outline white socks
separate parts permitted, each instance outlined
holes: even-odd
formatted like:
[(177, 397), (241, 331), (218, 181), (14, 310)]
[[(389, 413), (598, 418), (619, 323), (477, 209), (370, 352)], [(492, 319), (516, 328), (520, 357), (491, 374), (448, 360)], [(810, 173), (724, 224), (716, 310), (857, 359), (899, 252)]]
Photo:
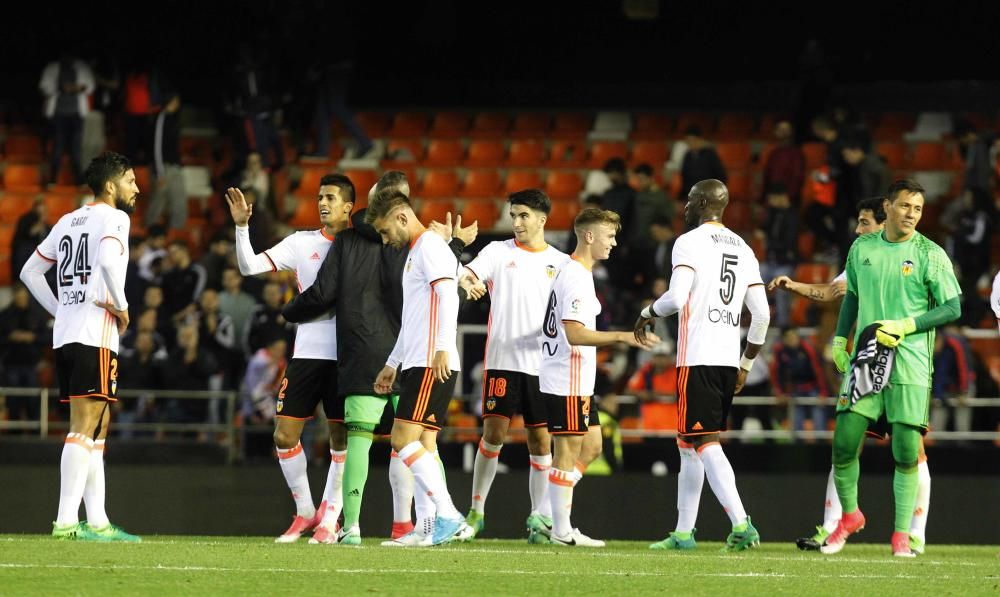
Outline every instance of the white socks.
[(828, 533), (832, 533), (836, 528), (842, 516), (842, 510), (834, 480), (834, 470), (832, 466), (831, 468), (826, 489), (826, 494), (824, 510), (824, 518), (823, 527)]
[(677, 500), (678, 520), (675, 532), (691, 532), (695, 527), (705, 475), (705, 468), (700, 457), (693, 447), (682, 447), (678, 445), (681, 463), (680, 471), (678, 475), (678, 495)]
[(737, 491), (734, 472), (720, 445), (716, 443), (709, 443), (702, 446), (698, 453), (704, 466), (709, 483), (714, 493), (728, 515), (733, 526), (746, 522), (747, 516)]
[(322, 522), (326, 526), (331, 530), (335, 528), (343, 507), (342, 489), (343, 477), (347, 451), (336, 451), (330, 450), (331, 461), (323, 497), (326, 507)]
[(925, 534), (929, 508), (931, 485), (931, 479), (926, 459), (918, 462), (918, 485), (914, 512), (911, 522), (910, 533), (916, 536), (923, 541), (926, 539)]
[(488, 443), (482, 438), (475, 458), (472, 488), (472, 495), (471, 508), (480, 514), (484, 514), (485, 503), (487, 496), (496, 475), (499, 454), (502, 448), (502, 444), (495, 445)]
[(564, 471), (551, 466), (548, 479), (549, 486), (548, 493), (551, 505), (553, 524), (552, 532), (555, 536), (564, 537), (570, 534), (573, 530), (571, 522), (571, 512), (574, 483), (574, 471)]
[(463, 518), (454, 506), (443, 477), (440, 464), (433, 454), (428, 452), (419, 441), (414, 441), (399, 450), (399, 458), (410, 468), (419, 491), (425, 493), (434, 503), (438, 516), (448, 519), (458, 519)]
[(61, 526), (79, 523), (79, 508), (83, 495), (89, 471), (91, 454), (94, 444), (93, 440), (80, 433), (68, 433), (64, 445), (61, 458), (60, 473), (60, 498), (56, 523)]
[(307, 460), (300, 442), (295, 447), (288, 449), (276, 449), (281, 469), (296, 505), (297, 515), (309, 519), (315, 518), (316, 510), (311, 495), (307, 474)]
[(541, 456), (529, 455), (530, 464), (529, 475), (529, 493), (531, 504), (531, 513), (551, 518), (552, 514), (551, 503), (548, 497), (548, 476), (552, 461), (552, 454)]
[(105, 500), (106, 492), (105, 485), (104, 458), (105, 440), (99, 439), (94, 441), (94, 446), (91, 452), (86, 483), (83, 496), (86, 509), (88, 524), (93, 528), (99, 529), (107, 526), (110, 522), (105, 510)]
[(389, 467), (389, 475), (390, 485), (393, 497), (393, 521), (399, 523), (411, 521), (411, 510), (414, 497), (414, 483), (413, 476), (409, 469), (400, 459), (397, 452), (392, 450)]

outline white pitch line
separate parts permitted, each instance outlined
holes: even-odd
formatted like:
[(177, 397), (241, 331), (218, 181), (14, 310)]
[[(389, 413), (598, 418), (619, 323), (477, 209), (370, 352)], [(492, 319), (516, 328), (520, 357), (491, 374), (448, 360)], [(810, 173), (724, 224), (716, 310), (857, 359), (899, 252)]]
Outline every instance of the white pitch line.
[[(176, 572), (229, 572), (252, 573), (322, 573), (355, 574), (444, 574), (451, 572), (446, 570), (419, 568), (318, 568), (251, 568), (159, 565), (151, 566), (111, 565), (37, 564), (0, 563), (0, 569), (51, 569), (155, 571)], [(879, 575), (875, 574), (861, 575), (850, 574), (828, 575), (746, 572), (742, 573), (679, 573), (675, 574), (643, 571), (605, 571), (597, 572), (584, 570), (568, 571), (539, 571), (505, 570), (494, 572), (500, 576), (510, 575), (541, 576), (578, 577), (582, 575), (597, 576), (632, 577), (688, 577), (693, 576), (711, 578), (818, 578), (841, 579), (927, 579), (918, 575)], [(952, 576), (935, 576), (935, 579), (950, 580)], [(990, 579), (992, 576), (968, 577), (974, 579)]]

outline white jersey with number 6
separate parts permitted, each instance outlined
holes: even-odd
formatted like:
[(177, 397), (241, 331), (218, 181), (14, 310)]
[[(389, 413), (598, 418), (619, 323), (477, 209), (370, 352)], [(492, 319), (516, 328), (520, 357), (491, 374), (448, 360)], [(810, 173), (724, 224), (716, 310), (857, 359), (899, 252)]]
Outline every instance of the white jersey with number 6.
[(565, 262), (558, 272), (549, 297), (543, 329), (541, 361), (539, 379), (541, 392), (558, 396), (593, 396), (596, 374), (596, 346), (574, 346), (569, 343), (565, 330), (565, 322), (577, 322), (592, 330), (596, 330), (596, 317), (601, 311), (601, 305), (596, 295), (592, 272), (574, 259)]
[(751, 248), (735, 233), (719, 224), (706, 223), (680, 236), (673, 247), (672, 260), (674, 268), (686, 267), (694, 270), (695, 278), (688, 299), (679, 313), (679, 341), (677, 351), (677, 366), (721, 366), (738, 367), (740, 355), (740, 325), (745, 295), (749, 286), (763, 284), (758, 262)]
[[(128, 241), (130, 222), (127, 214), (104, 203), (90, 203), (62, 216), (36, 250), (41, 257), (55, 264), (57, 287), (56, 297), (58, 303), (53, 331), (53, 347), (58, 348), (66, 344), (75, 343), (118, 351), (119, 336), (116, 319), (105, 309), (93, 304), (97, 301), (112, 301), (98, 263), (100, 250), (121, 251), (115, 263), (115, 278), (124, 281), (128, 262)], [(114, 241), (101, 243), (106, 237)]]

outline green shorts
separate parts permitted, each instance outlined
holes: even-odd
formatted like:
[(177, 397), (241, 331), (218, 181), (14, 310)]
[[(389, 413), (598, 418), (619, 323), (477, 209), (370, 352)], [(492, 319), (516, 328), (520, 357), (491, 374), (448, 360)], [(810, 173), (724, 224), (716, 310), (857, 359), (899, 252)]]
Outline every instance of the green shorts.
[[(387, 401), (386, 397), (371, 395), (347, 395), (345, 403), (345, 423), (355, 423), (378, 424), (383, 417)], [(398, 393), (391, 396), (393, 411), (395, 409), (399, 399)]]
[(884, 413), (889, 423), (901, 423), (923, 429), (928, 427), (930, 402), (930, 388), (918, 385), (902, 384), (892, 384), (881, 392), (863, 397), (851, 406), (850, 398), (846, 393), (846, 379), (836, 406), (838, 412), (855, 412), (874, 422)]

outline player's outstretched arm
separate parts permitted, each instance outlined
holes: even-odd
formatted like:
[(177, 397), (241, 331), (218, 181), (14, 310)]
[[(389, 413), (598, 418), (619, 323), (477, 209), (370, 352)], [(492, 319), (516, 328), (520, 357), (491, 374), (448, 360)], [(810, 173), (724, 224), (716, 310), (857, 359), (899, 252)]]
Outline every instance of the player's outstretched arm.
[(695, 280), (695, 272), (690, 266), (680, 265), (674, 268), (668, 290), (653, 303), (642, 310), (634, 326), (633, 333), (635, 339), (641, 343), (644, 337), (648, 335), (653, 319), (659, 317), (666, 317), (679, 311), (687, 301)]
[(651, 332), (646, 332), (642, 340), (638, 339), (634, 334), (626, 331), (598, 331), (589, 329), (579, 322), (564, 319), (563, 323), (565, 327), (567, 339), (571, 345), (580, 346), (594, 346), (599, 347), (621, 343), (641, 349), (648, 350), (660, 342), (660, 338)]
[(792, 280), (787, 276), (782, 275), (771, 280), (767, 287), (768, 291), (781, 290), (785, 290), (814, 301), (821, 302), (831, 302), (843, 296), (846, 290), (846, 281), (839, 281), (822, 284), (808, 284)]
[(310, 321), (319, 317), (335, 308), (339, 289), (339, 273), (342, 250), (342, 243), (336, 241), (330, 248), (318, 272), (314, 283), (296, 296), (282, 308), (282, 316), (287, 320), (294, 323), (298, 323)]
[(31, 255), (22, 268), (20, 275), (20, 279), (28, 290), (50, 315), (55, 317), (58, 304), (58, 300), (52, 291), (45, 278), (45, 274), (53, 265), (56, 261), (45, 258), (36, 250)]

